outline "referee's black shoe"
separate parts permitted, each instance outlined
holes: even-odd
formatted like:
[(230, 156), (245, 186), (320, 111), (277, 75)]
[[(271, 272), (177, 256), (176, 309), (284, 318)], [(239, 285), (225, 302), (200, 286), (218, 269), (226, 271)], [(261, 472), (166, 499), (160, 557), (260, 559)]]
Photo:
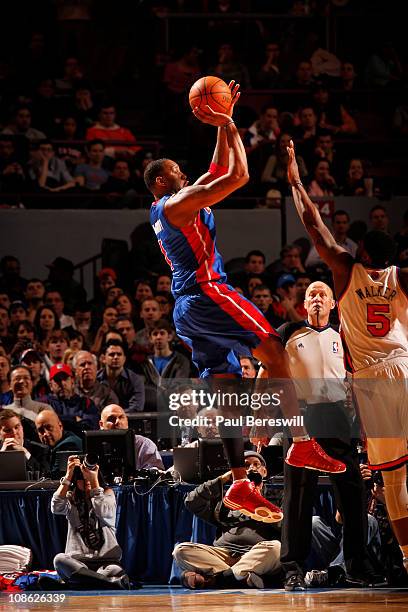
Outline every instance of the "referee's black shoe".
[(369, 560), (366, 559), (359, 563), (351, 563), (346, 570), (346, 582), (345, 586), (354, 587), (369, 587), (374, 588), (385, 587), (388, 583), (386, 577), (376, 572), (372, 566)]
[(306, 590), (306, 586), (303, 575), (300, 573), (297, 573), (289, 575), (285, 578), (284, 585), (284, 589), (287, 591), (293, 591), (297, 590), (301, 591)]

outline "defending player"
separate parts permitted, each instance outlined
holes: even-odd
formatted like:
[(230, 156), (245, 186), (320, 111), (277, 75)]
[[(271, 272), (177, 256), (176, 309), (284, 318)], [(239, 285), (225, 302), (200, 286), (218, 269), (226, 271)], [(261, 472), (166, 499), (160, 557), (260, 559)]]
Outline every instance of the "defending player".
[(390, 264), (395, 254), (395, 245), (391, 237), (383, 232), (373, 231), (367, 233), (357, 255), (357, 262), (336, 242), (321, 218), (318, 210), (308, 196), (300, 180), (293, 143), (290, 143), (289, 152), (288, 176), (297, 210), (321, 258), (332, 270), (339, 307), (341, 325), (348, 352), (346, 358), (354, 379), (354, 389), (358, 403), (361, 420), (367, 437), (368, 456), (371, 469), (381, 470), (384, 482), (387, 510), (404, 558), (404, 566), (408, 572), (408, 498), (406, 478), (408, 419), (408, 269), (401, 270)]
[[(245, 184), (249, 180), (246, 155), (239, 133), (231, 116), (234, 104), (239, 97), (238, 86), (231, 82), (232, 102), (230, 114), (215, 113), (208, 106), (208, 112), (196, 108), (193, 112), (198, 119), (218, 128), (217, 142), (209, 171), (190, 186), (185, 175), (176, 162), (169, 159), (161, 159), (151, 162), (145, 172), (145, 183), (156, 199), (151, 208), (151, 222), (162, 251), (173, 272), (172, 291), (176, 299), (174, 318), (177, 334), (192, 348), (192, 358), (202, 377), (220, 378), (241, 376), (241, 368), (238, 356), (254, 354), (276, 378), (286, 379), (284, 413), (287, 418), (298, 415), (298, 405), (284, 350), (276, 333), (257, 308), (227, 285), (222, 259), (216, 248), (214, 217), (209, 207), (220, 201)], [(220, 427), (221, 433), (234, 480), (224, 499), (225, 505), (264, 522), (273, 522), (282, 519), (282, 512), (263, 498), (246, 478), (242, 437), (227, 437)], [(314, 440), (310, 440), (302, 427), (292, 432), (295, 438), (290, 457), (292, 465), (333, 472), (345, 471), (344, 463), (329, 458)]]

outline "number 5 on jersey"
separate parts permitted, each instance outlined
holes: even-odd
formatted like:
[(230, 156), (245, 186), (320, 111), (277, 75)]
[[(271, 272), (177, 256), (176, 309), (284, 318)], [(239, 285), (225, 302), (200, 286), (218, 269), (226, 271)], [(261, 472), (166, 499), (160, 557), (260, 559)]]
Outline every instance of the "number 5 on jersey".
[(390, 312), (390, 304), (367, 304), (367, 329), (372, 336), (379, 337), (383, 337), (387, 335), (390, 330), (390, 320), (388, 316)]

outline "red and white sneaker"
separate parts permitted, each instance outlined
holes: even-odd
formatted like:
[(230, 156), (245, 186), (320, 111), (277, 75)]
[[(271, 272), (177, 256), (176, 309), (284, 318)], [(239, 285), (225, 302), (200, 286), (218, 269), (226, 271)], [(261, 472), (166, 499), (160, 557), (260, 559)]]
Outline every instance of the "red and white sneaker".
[(233, 510), (237, 510), (255, 520), (267, 523), (273, 523), (282, 520), (283, 514), (281, 510), (262, 496), (257, 489), (254, 483), (246, 479), (234, 481), (225, 495), (223, 501), (224, 505)]
[(285, 460), (287, 464), (296, 467), (311, 469), (335, 474), (346, 472), (346, 466), (343, 462), (336, 460), (329, 456), (317, 442), (314, 438), (304, 441), (294, 442), (289, 449)]

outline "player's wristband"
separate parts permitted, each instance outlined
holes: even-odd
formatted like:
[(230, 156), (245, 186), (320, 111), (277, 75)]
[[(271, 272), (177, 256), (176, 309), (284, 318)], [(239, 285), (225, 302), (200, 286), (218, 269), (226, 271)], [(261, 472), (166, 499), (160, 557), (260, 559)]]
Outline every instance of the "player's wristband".
[(228, 169), (228, 167), (212, 162), (211, 163), (208, 172), (211, 174), (218, 176), (221, 176), (227, 173)]
[(291, 185), (294, 186), (299, 187), (303, 187), (303, 183), (299, 180), (300, 181), (296, 181)]

